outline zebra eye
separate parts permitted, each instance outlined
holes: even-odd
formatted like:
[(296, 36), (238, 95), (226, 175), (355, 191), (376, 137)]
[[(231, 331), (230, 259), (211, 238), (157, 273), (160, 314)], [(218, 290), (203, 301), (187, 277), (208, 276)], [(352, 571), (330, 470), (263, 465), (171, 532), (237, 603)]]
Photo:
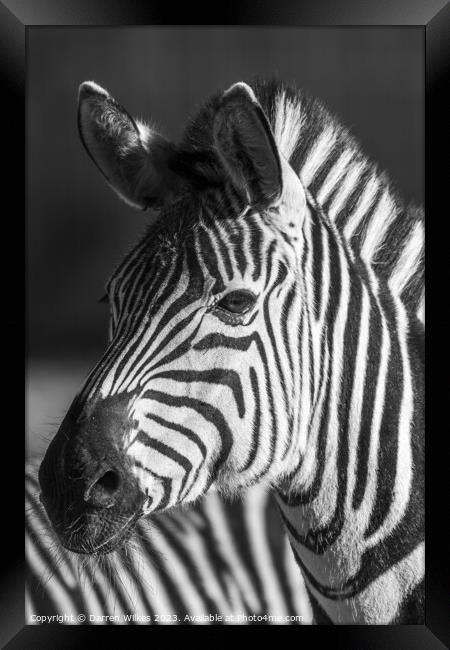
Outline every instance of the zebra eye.
[(217, 304), (217, 306), (225, 310), (234, 314), (244, 314), (252, 307), (255, 302), (256, 298), (252, 292), (243, 290), (236, 290), (225, 295)]

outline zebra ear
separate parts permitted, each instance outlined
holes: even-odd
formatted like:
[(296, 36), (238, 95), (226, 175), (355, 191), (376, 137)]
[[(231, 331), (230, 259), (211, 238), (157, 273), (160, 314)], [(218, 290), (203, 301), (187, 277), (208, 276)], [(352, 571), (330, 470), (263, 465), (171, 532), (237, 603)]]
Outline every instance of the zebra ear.
[(258, 204), (267, 207), (277, 201), (282, 192), (282, 171), (279, 153), (268, 120), (253, 91), (247, 84), (241, 82), (233, 85), (225, 92), (214, 116), (213, 134), (215, 146), (225, 170), (237, 188), (246, 192), (251, 204)]
[(174, 147), (161, 136), (144, 124), (134, 120), (123, 107), (118, 104), (108, 92), (93, 82), (88, 81), (80, 84), (78, 104), (78, 126), (81, 140), (89, 155), (110, 185), (125, 202), (133, 206), (144, 210), (151, 206), (156, 207), (171, 189), (171, 185), (175, 180), (173, 175), (168, 169), (168, 163), (174, 152)]

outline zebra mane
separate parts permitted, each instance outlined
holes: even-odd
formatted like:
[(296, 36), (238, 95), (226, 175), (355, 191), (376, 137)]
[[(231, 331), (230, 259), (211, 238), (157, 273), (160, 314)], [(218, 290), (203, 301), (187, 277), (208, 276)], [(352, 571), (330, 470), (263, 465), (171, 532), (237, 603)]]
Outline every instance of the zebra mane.
[[(298, 174), (310, 198), (332, 221), (353, 252), (372, 268), (376, 275), (385, 279), (394, 293), (423, 320), (424, 281), (424, 210), (415, 204), (405, 205), (386, 174), (365, 154), (357, 141), (322, 102), (301, 90), (276, 81), (257, 81), (250, 84), (269, 119), (278, 147)], [(199, 161), (196, 172), (213, 180), (217, 171), (210, 162), (213, 148), (212, 137), (212, 123), (215, 106), (221, 96), (215, 95), (200, 111), (187, 128), (181, 147), (191, 164), (194, 157)]]

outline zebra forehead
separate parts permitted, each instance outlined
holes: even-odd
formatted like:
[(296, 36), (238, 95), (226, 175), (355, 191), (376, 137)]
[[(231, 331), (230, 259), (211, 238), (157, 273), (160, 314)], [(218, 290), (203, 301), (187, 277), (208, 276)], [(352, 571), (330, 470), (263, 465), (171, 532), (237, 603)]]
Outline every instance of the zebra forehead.
[[(260, 212), (246, 204), (236, 200), (236, 196), (230, 195), (230, 189), (221, 188), (210, 192), (189, 192), (161, 210), (157, 220), (149, 225), (136, 247), (141, 249), (141, 259), (153, 258), (156, 254), (164, 259), (168, 253), (178, 254), (194, 248), (202, 234), (208, 234), (213, 242), (223, 238), (229, 248), (242, 248), (242, 236), (264, 234), (271, 239), (277, 237), (278, 230), (271, 215), (264, 211)], [(262, 243), (263, 238), (257, 240)]]

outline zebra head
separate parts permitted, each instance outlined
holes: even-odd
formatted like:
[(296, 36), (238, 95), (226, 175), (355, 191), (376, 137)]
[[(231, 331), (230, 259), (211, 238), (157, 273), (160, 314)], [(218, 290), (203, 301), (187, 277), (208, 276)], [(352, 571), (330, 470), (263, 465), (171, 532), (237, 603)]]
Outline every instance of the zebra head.
[(307, 211), (305, 192), (286, 156), (275, 137), (268, 118), (250, 87), (240, 82), (213, 98), (190, 124), (180, 145), (173, 145), (143, 123), (136, 121), (104, 90), (90, 81), (79, 87), (79, 129), (84, 146), (110, 185), (127, 203), (142, 209), (152, 206), (160, 210), (159, 218), (111, 276), (106, 286), (111, 315), (109, 346), (70, 408), (41, 465), (39, 477), (44, 505), (63, 544), (76, 552), (105, 554), (127, 538), (141, 515), (194, 501), (213, 488), (230, 495), (260, 480), (274, 486), (289, 474), (298, 461), (299, 379), (301, 313), (306, 303), (302, 229)]

